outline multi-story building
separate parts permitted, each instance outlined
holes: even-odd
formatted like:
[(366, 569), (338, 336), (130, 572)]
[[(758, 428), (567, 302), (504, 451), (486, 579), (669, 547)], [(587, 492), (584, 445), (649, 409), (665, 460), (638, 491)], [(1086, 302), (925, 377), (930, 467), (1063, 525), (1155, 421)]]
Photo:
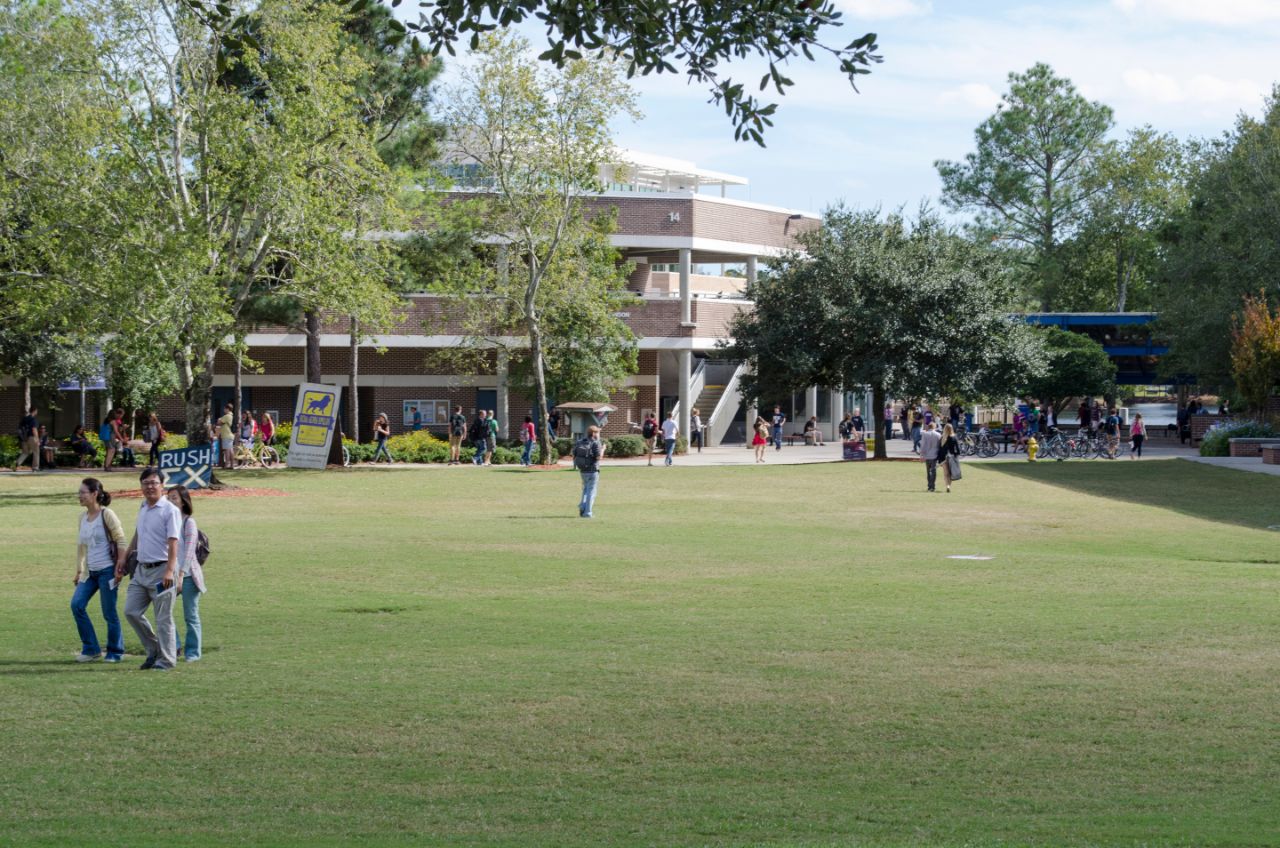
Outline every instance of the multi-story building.
[[(744, 440), (747, 413), (737, 389), (740, 364), (723, 361), (719, 350), (734, 315), (752, 306), (742, 295), (760, 263), (797, 246), (796, 235), (819, 225), (819, 216), (741, 199), (749, 184), (745, 178), (698, 168), (692, 162), (627, 152), (625, 170), (606, 174), (609, 189), (587, 201), (588, 208), (614, 210), (618, 227), (611, 239), (625, 261), (635, 265), (627, 286), (637, 294), (636, 302), (620, 314), (638, 338), (639, 369), (609, 401), (616, 409), (605, 430), (606, 435), (625, 433), (650, 410), (661, 418), (674, 408), (686, 434), (690, 411), (697, 407), (709, 429), (707, 444)], [(431, 294), (410, 294), (398, 327), (361, 345), (357, 396), (363, 435), (374, 412), (387, 412), (395, 433), (408, 427), (407, 409), (417, 405), (427, 427), (442, 431), (446, 409), (460, 403), (468, 413), (479, 408), (496, 410), (501, 423), (520, 420), (532, 410), (530, 399), (508, 390), (505, 370), (495, 356), (477, 373), (453, 373), (429, 354), (461, 344), (463, 328), (444, 314), (442, 300)], [(292, 415), (296, 385), (304, 380), (305, 336), (284, 328), (266, 328), (247, 335), (248, 356), (260, 364), (259, 372), (242, 374), (243, 406), (288, 421)], [(321, 360), (324, 383), (348, 385), (350, 347), (347, 318), (327, 315), (322, 325)], [(845, 394), (814, 389), (783, 402), (793, 423), (816, 413), (829, 433), (842, 414)], [(234, 361), (221, 353), (215, 364), (214, 409), (232, 398)], [(68, 397), (59, 404), (66, 408), (54, 422), (56, 434), (71, 430), (71, 420), (79, 417), (78, 401)], [(10, 380), (0, 394), (2, 417), (17, 421), (19, 401)], [(179, 398), (161, 403), (161, 420), (181, 427), (184, 413)], [(98, 421), (106, 398), (97, 392), (86, 417)]]

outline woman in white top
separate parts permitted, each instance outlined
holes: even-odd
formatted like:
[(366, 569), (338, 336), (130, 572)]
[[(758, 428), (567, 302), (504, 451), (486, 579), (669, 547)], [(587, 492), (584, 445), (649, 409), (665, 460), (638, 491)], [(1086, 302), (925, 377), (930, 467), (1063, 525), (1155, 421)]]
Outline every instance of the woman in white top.
[(198, 528), (193, 518), (193, 509), (190, 495), (185, 486), (177, 485), (168, 489), (166, 496), (184, 515), (178, 555), (178, 574), (175, 579), (183, 604), (183, 616), (186, 627), (185, 639), (180, 647), (186, 663), (200, 660), (202, 650), (202, 634), (199, 607), (200, 595), (205, 592), (205, 584), (201, 565), (197, 557)]
[(700, 412), (697, 408), (691, 409), (691, 440), (696, 441), (698, 453), (702, 451), (703, 436), (703, 424), (701, 420)]
[(108, 507), (112, 497), (95, 477), (82, 480), (79, 492), (79, 502), (86, 509), (79, 519), (77, 566), (74, 578), (75, 589), (71, 603), (71, 609), (82, 643), (81, 652), (74, 658), (79, 662), (89, 662), (99, 659), (102, 653), (95, 629), (86, 608), (95, 594), (100, 594), (101, 609), (107, 628), (106, 662), (117, 663), (122, 660), (124, 650), (122, 629), (117, 611), (118, 586), (114, 574), (116, 566), (123, 563), (128, 541), (118, 517)]

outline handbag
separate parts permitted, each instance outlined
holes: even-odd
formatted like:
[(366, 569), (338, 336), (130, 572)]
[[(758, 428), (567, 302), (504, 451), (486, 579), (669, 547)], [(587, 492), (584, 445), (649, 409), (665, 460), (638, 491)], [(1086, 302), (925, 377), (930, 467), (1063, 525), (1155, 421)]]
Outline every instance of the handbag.
[(960, 463), (958, 457), (954, 454), (947, 456), (947, 464), (952, 481), (959, 480), (962, 478)]
[(118, 558), (118, 546), (107, 529), (105, 517), (105, 508), (101, 517), (101, 522), (107, 543), (108, 551), (114, 568)]

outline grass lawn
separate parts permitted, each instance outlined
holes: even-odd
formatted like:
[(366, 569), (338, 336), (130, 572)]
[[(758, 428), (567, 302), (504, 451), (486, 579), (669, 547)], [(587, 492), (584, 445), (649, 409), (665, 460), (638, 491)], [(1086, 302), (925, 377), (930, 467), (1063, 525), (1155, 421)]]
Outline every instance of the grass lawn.
[[(203, 661), (165, 674), (136, 672), (138, 641), (126, 624), (126, 664), (73, 664), (79, 644), (68, 606), (74, 568), (77, 477), (0, 478), (0, 845), (377, 845), (1280, 846), (1280, 539), (1280, 479), (1175, 461), (968, 465), (955, 494), (924, 494), (921, 467), (904, 463), (718, 468), (605, 468), (595, 521), (576, 518), (577, 474), (479, 468), (230, 474), (231, 483), (280, 488), (287, 498), (197, 498), (196, 516), (211, 538)], [(138, 501), (114, 504), (131, 529)], [(136, 476), (111, 475), (111, 486), (137, 488)]]

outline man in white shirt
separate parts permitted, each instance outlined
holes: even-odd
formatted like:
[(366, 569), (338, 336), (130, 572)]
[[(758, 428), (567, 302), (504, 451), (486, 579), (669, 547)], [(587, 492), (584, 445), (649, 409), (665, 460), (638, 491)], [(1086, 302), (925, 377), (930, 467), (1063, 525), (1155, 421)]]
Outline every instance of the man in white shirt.
[(675, 419), (675, 413), (673, 410), (661, 426), (664, 440), (665, 456), (665, 465), (670, 466), (673, 464), (673, 454), (676, 446), (676, 442), (679, 431), (678, 425)]
[[(139, 476), (144, 499), (139, 511), (135, 533), (128, 551), (137, 553), (137, 566), (129, 585), (126, 598), (125, 614), (146, 650), (146, 658), (140, 669), (170, 670), (176, 664), (176, 631), (173, 618), (177, 556), (182, 523), (182, 511), (165, 497), (162, 476), (156, 467), (147, 467)], [(155, 630), (146, 617), (147, 607), (154, 604)], [(117, 566), (117, 579), (123, 578), (123, 567)]]
[(930, 493), (935, 491), (938, 452), (941, 444), (941, 437), (936, 428), (936, 423), (930, 420), (921, 434), (920, 447), (920, 454), (926, 465), (927, 483), (927, 488)]

